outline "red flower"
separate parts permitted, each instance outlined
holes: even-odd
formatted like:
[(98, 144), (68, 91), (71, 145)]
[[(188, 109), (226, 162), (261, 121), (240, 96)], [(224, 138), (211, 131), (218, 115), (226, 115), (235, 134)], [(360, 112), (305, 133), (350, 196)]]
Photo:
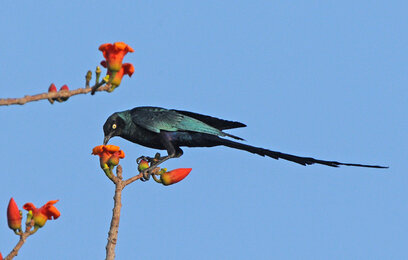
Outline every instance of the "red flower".
[[(119, 71), (114, 75), (113, 79), (110, 79), (111, 85), (115, 87), (119, 86), (124, 75), (129, 75), (127, 76), (131, 77), (135, 70), (134, 66), (132, 64), (128, 63), (124, 63)], [(100, 63), (103, 67), (107, 68), (107, 63), (105, 60)], [(110, 76), (112, 76), (112, 71), (110, 70), (108, 70), (107, 74)]]
[(7, 216), (8, 224), (9, 228), (13, 230), (13, 231), (20, 230), (21, 230), (21, 225), (22, 215), (20, 210), (19, 210), (17, 205), (13, 198), (11, 198), (8, 205), (7, 212)]
[(161, 174), (160, 179), (163, 185), (167, 186), (168, 185), (174, 184), (182, 180), (191, 172), (192, 168), (180, 168)]
[(94, 146), (92, 153), (94, 155), (99, 155), (100, 159), (100, 164), (102, 169), (110, 168), (119, 164), (119, 159), (123, 159), (125, 156), (124, 152), (120, 149), (120, 147), (113, 145), (100, 145), (95, 147)]
[(49, 201), (44, 205), (40, 208), (36, 208), (32, 203), (28, 203), (24, 204), (23, 208), (28, 211), (32, 211), (34, 222), (36, 227), (43, 227), (47, 220), (57, 219), (60, 215), (60, 213), (57, 208), (53, 205), (59, 201), (57, 200), (52, 200), (54, 201)]
[(129, 52), (134, 52), (133, 48), (123, 42), (117, 42), (113, 44), (108, 43), (104, 44), (102, 44), (99, 48), (99, 50), (102, 51), (107, 63), (108, 70), (113, 72), (117, 72), (121, 69), (124, 56)]

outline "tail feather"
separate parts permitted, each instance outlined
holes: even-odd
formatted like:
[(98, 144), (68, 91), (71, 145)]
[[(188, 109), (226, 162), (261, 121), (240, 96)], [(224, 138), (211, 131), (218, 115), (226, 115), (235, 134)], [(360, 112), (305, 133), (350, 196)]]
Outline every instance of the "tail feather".
[(242, 138), (228, 133), (223, 132), (221, 133), (226, 134), (224, 135), (238, 140), (244, 141), (246, 140)]
[(276, 159), (282, 159), (294, 162), (305, 166), (313, 164), (320, 164), (329, 166), (334, 167), (338, 167), (342, 165), (347, 166), (365, 167), (372, 168), (389, 168), (385, 166), (373, 165), (358, 164), (352, 163), (344, 163), (336, 161), (329, 161), (317, 159), (310, 157), (302, 157), (269, 150), (267, 149), (256, 147), (240, 143), (232, 141), (227, 139), (220, 138), (218, 139), (222, 140), (221, 144), (228, 147), (247, 151), (256, 154), (263, 156), (267, 156)]

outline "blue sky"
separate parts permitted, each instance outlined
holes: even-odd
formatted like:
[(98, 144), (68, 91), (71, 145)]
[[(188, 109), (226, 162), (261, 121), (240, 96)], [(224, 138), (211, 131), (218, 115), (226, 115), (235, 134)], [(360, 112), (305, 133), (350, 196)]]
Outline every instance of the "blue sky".
[[(2, 180), (0, 184), (0, 207), (4, 213), (0, 221), (0, 251), (6, 255), (19, 240), (7, 227), (6, 210), (11, 195), (21, 207), (27, 201), (39, 206), (50, 200), (59, 199), (60, 219), (49, 222), (22, 247), (17, 259), (104, 259), (106, 241), (113, 203), (114, 186), (104, 175), (90, 150), (103, 140), (102, 125), (110, 114), (137, 106), (150, 105), (187, 110), (246, 123), (248, 127), (229, 131), (246, 139), (250, 144), (288, 153), (346, 162), (389, 165), (391, 169), (385, 170), (347, 167), (333, 168), (318, 165), (305, 167), (223, 147), (184, 149), (185, 155), (165, 164), (166, 168), (192, 167), (192, 171), (186, 179), (176, 185), (165, 187), (152, 182), (136, 182), (124, 190), (122, 214), (116, 251), (118, 259), (408, 259), (406, 246), (408, 230), (407, 217), (407, 119), (405, 115), (408, 97), (408, 36), (407, 2), (401, 1), (194, 1), (40, 1), (5, 1), (0, 10), (1, 33), (0, 64), (2, 83), (0, 97), (18, 97), (45, 92), (52, 81), (59, 87), (66, 83), (72, 89), (83, 87), (85, 73), (103, 60), (98, 48), (101, 43), (124, 41), (136, 50), (124, 59), (135, 66), (134, 77), (124, 79), (121, 86), (112, 93), (76, 96), (64, 103), (51, 105), (46, 101), (0, 108)], [(135, 159), (141, 155), (153, 155), (156, 151), (114, 137), (110, 143), (119, 145), (127, 155), (121, 163), (127, 178), (136, 174)]]

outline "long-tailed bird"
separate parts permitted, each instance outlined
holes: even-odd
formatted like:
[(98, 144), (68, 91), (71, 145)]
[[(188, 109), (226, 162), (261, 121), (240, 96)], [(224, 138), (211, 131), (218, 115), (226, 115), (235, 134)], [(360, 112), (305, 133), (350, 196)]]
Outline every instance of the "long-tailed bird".
[(244, 140), (241, 138), (227, 133), (222, 130), (243, 127), (247, 126), (239, 122), (230, 121), (191, 112), (157, 107), (137, 107), (129, 110), (114, 113), (108, 118), (103, 127), (104, 133), (104, 145), (114, 136), (119, 136), (134, 143), (144, 146), (156, 149), (167, 150), (168, 155), (161, 158), (162, 161), (170, 158), (179, 157), (183, 154), (181, 146), (194, 147), (212, 147), (221, 145), (250, 152), (263, 156), (267, 156), (276, 159), (283, 159), (297, 163), (305, 166), (317, 163), (333, 167), (339, 167), (339, 165), (377, 168), (389, 168), (384, 166), (359, 164), (353, 163), (344, 163), (336, 161), (329, 161), (306, 157), (297, 156), (252, 146), (223, 138), (228, 137), (239, 140)]

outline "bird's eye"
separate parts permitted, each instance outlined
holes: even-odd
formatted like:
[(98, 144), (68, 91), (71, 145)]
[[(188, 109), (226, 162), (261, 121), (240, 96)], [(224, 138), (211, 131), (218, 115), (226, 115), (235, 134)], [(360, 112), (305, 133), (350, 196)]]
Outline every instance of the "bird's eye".
[(116, 129), (117, 125), (115, 124), (113, 124), (112, 127), (112, 129)]

